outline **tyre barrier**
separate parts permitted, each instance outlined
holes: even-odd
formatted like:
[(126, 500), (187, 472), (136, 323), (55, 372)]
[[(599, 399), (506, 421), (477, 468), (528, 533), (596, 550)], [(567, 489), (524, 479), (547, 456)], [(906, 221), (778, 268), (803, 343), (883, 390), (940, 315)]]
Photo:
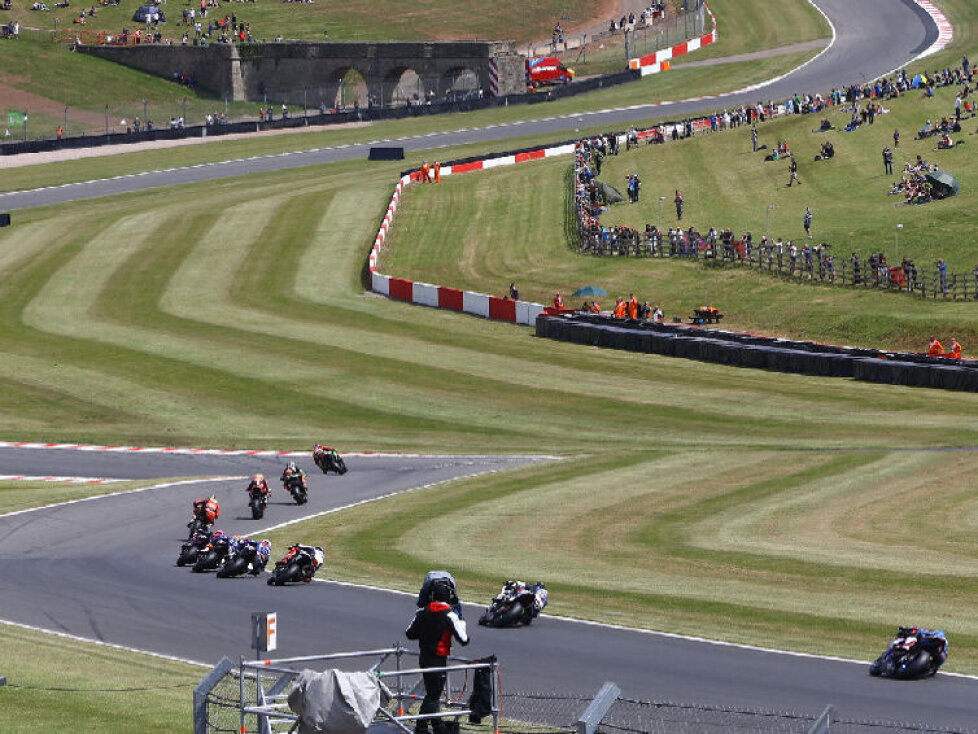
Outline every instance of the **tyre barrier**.
[(965, 391), (978, 391), (978, 363), (947, 359), (796, 341), (673, 325), (659, 325), (627, 320), (613, 321), (603, 317), (583, 316), (559, 317), (540, 315), (536, 321), (536, 336), (578, 344), (689, 359), (717, 364), (823, 377), (844, 377), (866, 382)]

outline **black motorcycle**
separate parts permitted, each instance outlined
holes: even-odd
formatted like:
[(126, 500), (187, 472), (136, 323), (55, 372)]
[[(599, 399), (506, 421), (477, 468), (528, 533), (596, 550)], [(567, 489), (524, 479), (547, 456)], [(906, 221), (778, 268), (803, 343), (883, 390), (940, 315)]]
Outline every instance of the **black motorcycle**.
[(262, 549), (261, 545), (254, 545), (247, 543), (231, 551), (216, 575), (220, 578), (230, 578), (249, 572), (253, 575), (258, 575), (264, 567), (268, 559), (268, 549)]
[(947, 641), (942, 630), (931, 632), (912, 627), (901, 627), (896, 636), (891, 642), (884, 653), (871, 664), (869, 670), (870, 675), (890, 677), (898, 679), (910, 679), (935, 675), (947, 657)]
[(198, 532), (189, 540), (182, 544), (176, 565), (182, 567), (196, 562), (199, 553), (202, 549), (206, 548), (210, 541), (211, 533), (207, 532)]
[(331, 471), (340, 476), (344, 475), (348, 470), (344, 460), (335, 450), (319, 450), (314, 452), (313, 457), (316, 464), (321, 470), (324, 475)]
[(531, 587), (521, 583), (508, 582), (493, 600), (478, 620), (478, 624), (491, 627), (512, 627), (520, 625), (529, 626), (546, 603), (546, 593), (542, 594), (538, 602), (537, 590), (545, 588), (540, 584)]
[(285, 558), (277, 562), (268, 581), (268, 585), (282, 586), (286, 583), (310, 580), (317, 567), (314, 556), (307, 550), (296, 546), (292, 546)]
[(230, 551), (230, 545), (229, 538), (225, 536), (216, 539), (212, 539), (207, 548), (203, 549), (199, 552), (191, 572), (198, 573), (216, 569), (224, 563), (228, 556)]
[(254, 520), (258, 520), (262, 519), (267, 505), (267, 493), (262, 492), (260, 488), (252, 486), (248, 488), (249, 500), (249, 506)]
[(304, 505), (308, 500), (307, 491), (307, 484), (305, 476), (300, 474), (292, 474), (283, 479), (283, 483), (286, 490), (290, 493), (297, 505)]

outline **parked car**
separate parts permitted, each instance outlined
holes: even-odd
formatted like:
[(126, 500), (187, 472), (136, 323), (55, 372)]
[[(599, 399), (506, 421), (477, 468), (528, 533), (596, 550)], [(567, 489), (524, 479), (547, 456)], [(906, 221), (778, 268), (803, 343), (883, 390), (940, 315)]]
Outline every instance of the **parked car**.
[(145, 24), (157, 22), (161, 23), (165, 22), (165, 17), (163, 12), (157, 5), (145, 5), (139, 7), (134, 13), (132, 17), (132, 21)]

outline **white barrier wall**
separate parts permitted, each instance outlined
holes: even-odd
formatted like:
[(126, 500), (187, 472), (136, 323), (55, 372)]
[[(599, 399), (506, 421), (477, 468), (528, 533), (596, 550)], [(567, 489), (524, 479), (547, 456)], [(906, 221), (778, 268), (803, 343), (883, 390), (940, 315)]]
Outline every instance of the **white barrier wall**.
[(381, 274), (375, 271), (371, 273), (371, 274), (373, 291), (389, 297), (390, 294), (389, 287), (390, 276)]
[(523, 301), (516, 301), (516, 323), (525, 325), (534, 326), (537, 316), (542, 313), (545, 307), (540, 304)]
[(412, 301), (418, 304), (434, 307), (439, 307), (438, 286), (425, 283), (413, 282)]
[(485, 318), (489, 318), (489, 296), (487, 295), (465, 291), (463, 294), (463, 312), (481, 316)]

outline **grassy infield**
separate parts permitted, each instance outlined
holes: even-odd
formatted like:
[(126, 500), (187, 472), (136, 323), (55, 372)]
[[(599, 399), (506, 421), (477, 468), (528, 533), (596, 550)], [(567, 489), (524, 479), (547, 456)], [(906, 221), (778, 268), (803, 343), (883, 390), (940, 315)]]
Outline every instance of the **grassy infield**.
[[(451, 563), (468, 598), (486, 598), (503, 576), (540, 577), (552, 586), (553, 613), (581, 615), (602, 607), (615, 622), (828, 653), (871, 655), (892, 625), (910, 618), (949, 629), (956, 643), (951, 669), (978, 671), (978, 621), (972, 593), (978, 562), (972, 539), (978, 508), (969, 486), (978, 458), (969, 452), (902, 452), (901, 447), (978, 446), (974, 397), (759, 372), (536, 342), (524, 329), (400, 305), (360, 294), (362, 260), (397, 168), (351, 163), (232, 181), (134, 195), (18, 214), (17, 226), (0, 235), (0, 347), (5, 355), (0, 435), (31, 439), (239, 446), (296, 446), (322, 435), (342, 448), (412, 450), (588, 452), (559, 464), (499, 474), (385, 501), (304, 526), (307, 537), (328, 546), (330, 576), (411, 589), (424, 569)], [(474, 178), (415, 194), (433, 218), (422, 231), (430, 280), (501, 290), (516, 274), (540, 295), (597, 274), (586, 260), (575, 277), (558, 243), (564, 199), (563, 186), (525, 186), (536, 208), (500, 212), (499, 191), (481, 187)], [(34, 726), (112, 731), (151, 730), (185, 730), (189, 691), (71, 696), (6, 688), (0, 715), (3, 731), (19, 731), (29, 711)], [(104, 688), (187, 685), (199, 671), (150, 661), (120, 682), (102, 665), (116, 654), (4, 628), (3, 672), (15, 683), (87, 688), (81, 673), (92, 673)], [(434, 233), (453, 224), (443, 211), (473, 225), (461, 250)], [(823, 294), (771, 283), (768, 297), (789, 311), (798, 294)], [(960, 29), (974, 14), (963, 2), (947, 0)], [(503, 238), (509, 215), (535, 237)], [(842, 306), (857, 311), (862, 302), (898, 302), (869, 295)], [(406, 244), (413, 228), (406, 218), (397, 235)], [(596, 604), (611, 577), (619, 588)], [(726, 310), (743, 311), (732, 288)], [(907, 520), (906, 508), (936, 508)], [(446, 256), (455, 259), (454, 270), (438, 269)], [(549, 284), (536, 272), (553, 267)]]

